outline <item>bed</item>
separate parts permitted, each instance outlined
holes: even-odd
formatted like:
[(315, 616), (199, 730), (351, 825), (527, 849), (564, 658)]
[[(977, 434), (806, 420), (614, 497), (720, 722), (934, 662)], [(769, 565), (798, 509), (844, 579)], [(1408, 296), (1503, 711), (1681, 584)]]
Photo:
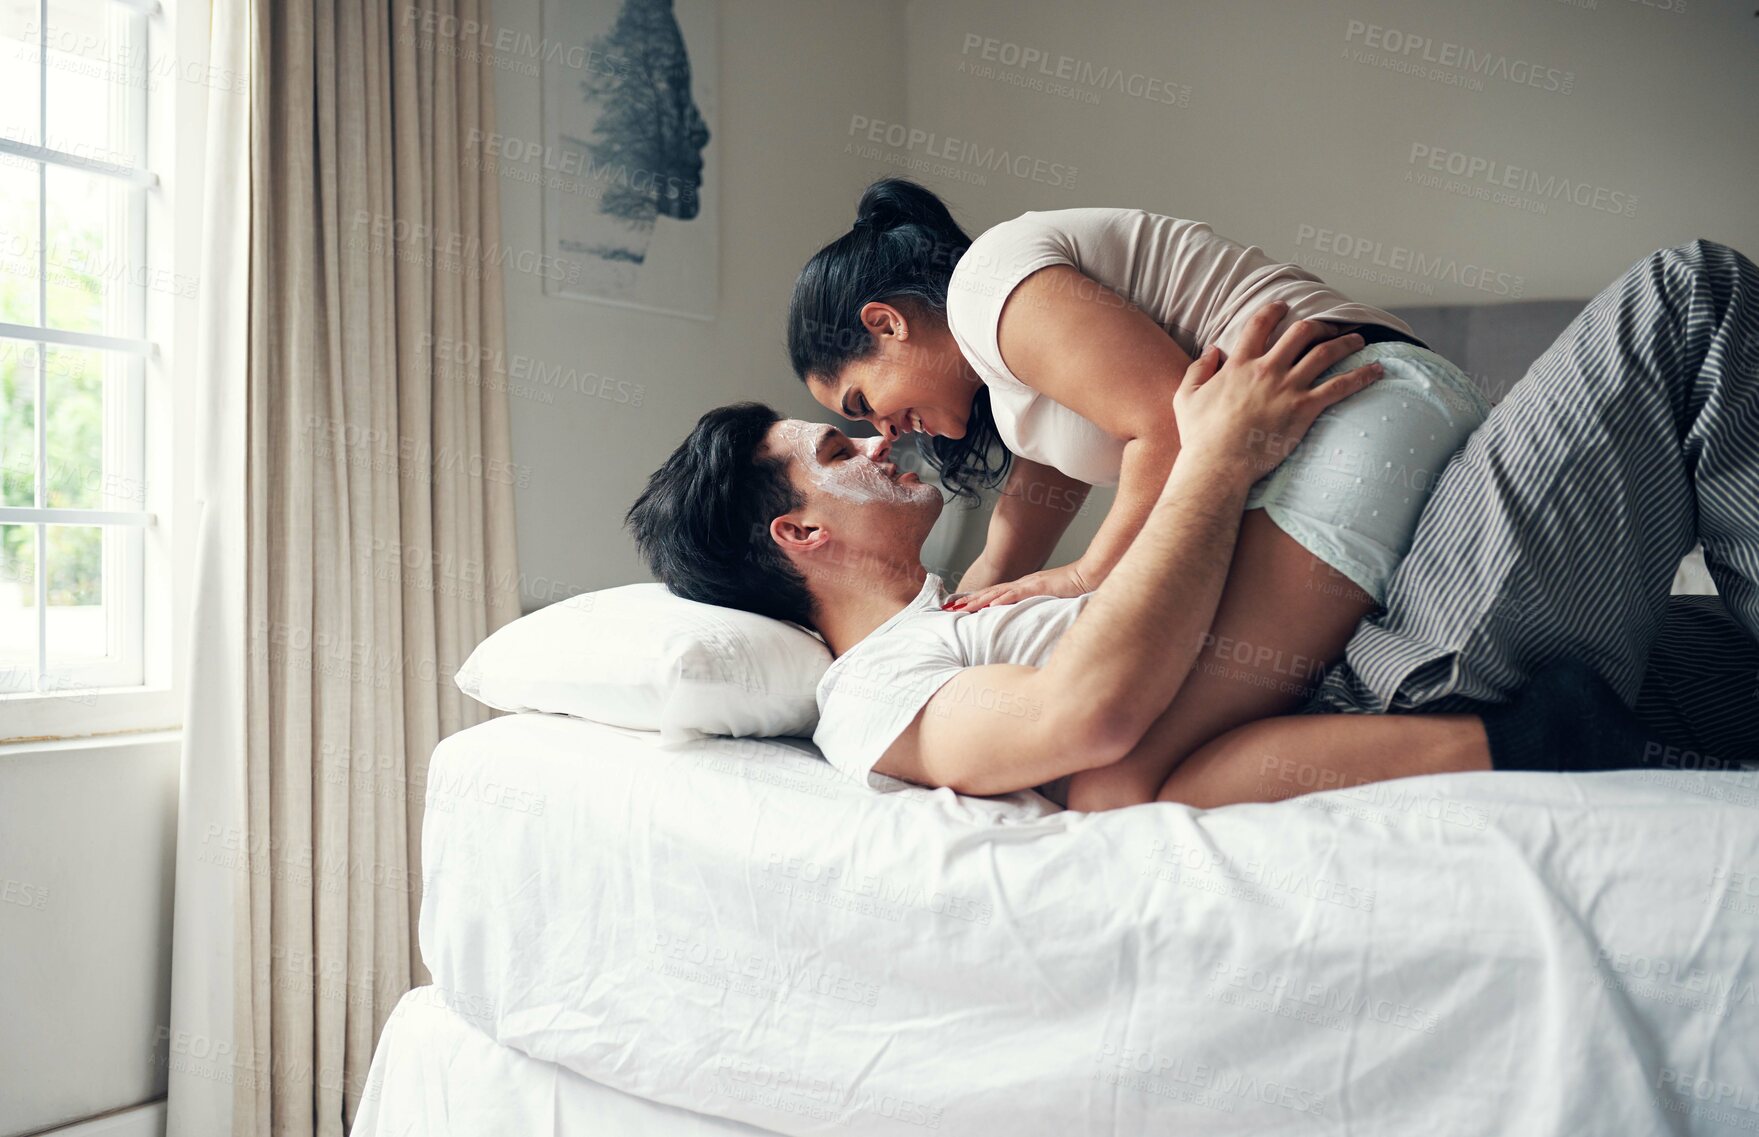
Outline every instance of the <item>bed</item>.
[[(1278, 769), (1309, 797), (1198, 814), (1175, 805), (1075, 816), (1030, 793), (989, 802), (903, 786), (878, 796), (840, 780), (804, 740), (705, 740), (661, 747), (656, 736), (558, 716), (518, 713), (446, 739), (430, 766), (420, 943), (436, 985), (407, 995), (383, 1032), (355, 1137), (584, 1134), (955, 1134), (1326, 1133), (1372, 1135), (1753, 1133), (1759, 1121), (1759, 774), (1689, 771), (1566, 778), (1507, 773), (1421, 779), (1329, 791), (1292, 755)], [(1400, 313), (1497, 398), (1581, 306), (1542, 302)], [(1687, 562), (1675, 591), (1711, 592), (1701, 566)]]
[[(523, 713), (487, 722), (443, 741), (430, 768), (420, 944), (435, 981), (421, 1014), (445, 1012), (444, 1030), (392, 1025), (374, 1067), (382, 1101), (362, 1112), (356, 1137), (448, 1129), (388, 1122), (384, 1101), (416, 1102), (460, 1116), (485, 1108), (475, 1092), (533, 1084), (532, 1101), (657, 1118), (655, 1132), (1126, 1134), (1144, 1132), (1397, 1134), (1739, 1132), (1759, 1120), (1759, 774), (1683, 772), (1573, 776), (1491, 774), (1411, 779), (1205, 813), (1166, 804), (1093, 815), (1065, 813), (1032, 793), (986, 801), (905, 786), (877, 795), (836, 777), (804, 741), (710, 739), (664, 749), (653, 737), (565, 717)], [(570, 1132), (556, 1119), (501, 1132)], [(1285, 776), (1310, 777), (1294, 757)]]
[(740, 1123), (655, 1103), (617, 1091), (548, 1062), (533, 1059), (493, 1041), (469, 1021), (472, 1010), (435, 987), (421, 987), (403, 996), (381, 1034), (352, 1133), (436, 1137), (753, 1137), (767, 1132)]

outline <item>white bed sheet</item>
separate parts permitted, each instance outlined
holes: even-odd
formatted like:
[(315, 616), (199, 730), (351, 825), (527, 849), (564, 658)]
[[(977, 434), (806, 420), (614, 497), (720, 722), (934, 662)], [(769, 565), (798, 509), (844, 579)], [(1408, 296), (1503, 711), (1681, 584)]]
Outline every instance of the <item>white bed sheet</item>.
[[(988, 802), (914, 787), (877, 795), (839, 778), (803, 745), (713, 739), (668, 752), (648, 739), (575, 720), (525, 714), (484, 723), (442, 742), (430, 771), (420, 943), (435, 982), (493, 1038), (634, 1095), (787, 1133), (1139, 1134), (1144, 1132), (1397, 1134), (1749, 1133), (1759, 1121), (1759, 783), (1755, 774), (1463, 775), (1408, 780), (1204, 813), (1166, 804), (1093, 815), (1060, 812), (1035, 794)], [(1303, 785), (1312, 774), (1291, 757), (1279, 772)]]
[(407, 993), (392, 1012), (377, 1048), (350, 1137), (612, 1137), (763, 1137), (764, 1131), (733, 1121), (708, 1117), (633, 1097), (496, 1043), (470, 1025), (435, 988), (423, 987)]

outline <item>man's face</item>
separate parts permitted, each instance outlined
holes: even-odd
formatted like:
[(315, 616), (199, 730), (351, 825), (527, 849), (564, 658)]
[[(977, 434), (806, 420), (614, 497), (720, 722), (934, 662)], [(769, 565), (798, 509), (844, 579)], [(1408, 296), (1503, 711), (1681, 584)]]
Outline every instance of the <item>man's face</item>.
[(792, 553), (832, 546), (852, 560), (897, 558), (918, 565), (921, 546), (944, 504), (939, 490), (908, 472), (902, 472), (889, 459), (890, 443), (881, 437), (853, 441), (834, 426), (800, 420), (782, 420), (771, 426), (766, 443), (766, 452), (787, 462), (790, 479), (805, 504), (790, 514), (778, 537)]

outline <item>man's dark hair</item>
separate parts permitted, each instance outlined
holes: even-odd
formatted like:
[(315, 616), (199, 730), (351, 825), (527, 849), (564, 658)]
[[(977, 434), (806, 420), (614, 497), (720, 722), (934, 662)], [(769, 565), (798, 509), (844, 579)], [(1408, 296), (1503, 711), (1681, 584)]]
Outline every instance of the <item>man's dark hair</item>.
[(720, 407), (701, 416), (690, 434), (653, 475), (625, 518), (651, 571), (677, 595), (700, 602), (736, 608), (812, 626), (812, 599), (804, 579), (768, 534), (771, 520), (805, 504), (789, 481), (786, 462), (760, 453), (769, 428), (781, 417), (767, 405), (749, 402)]

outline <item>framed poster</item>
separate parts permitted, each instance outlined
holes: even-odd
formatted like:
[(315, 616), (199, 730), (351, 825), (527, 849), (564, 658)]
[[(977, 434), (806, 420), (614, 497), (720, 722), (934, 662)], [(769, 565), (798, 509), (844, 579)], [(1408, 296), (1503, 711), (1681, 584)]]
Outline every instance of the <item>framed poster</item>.
[(718, 158), (715, 140), (718, 27), (717, 0), (544, 0), (542, 72), (545, 145), (544, 242), (554, 270), (544, 275), (548, 294), (713, 320), (718, 297)]

